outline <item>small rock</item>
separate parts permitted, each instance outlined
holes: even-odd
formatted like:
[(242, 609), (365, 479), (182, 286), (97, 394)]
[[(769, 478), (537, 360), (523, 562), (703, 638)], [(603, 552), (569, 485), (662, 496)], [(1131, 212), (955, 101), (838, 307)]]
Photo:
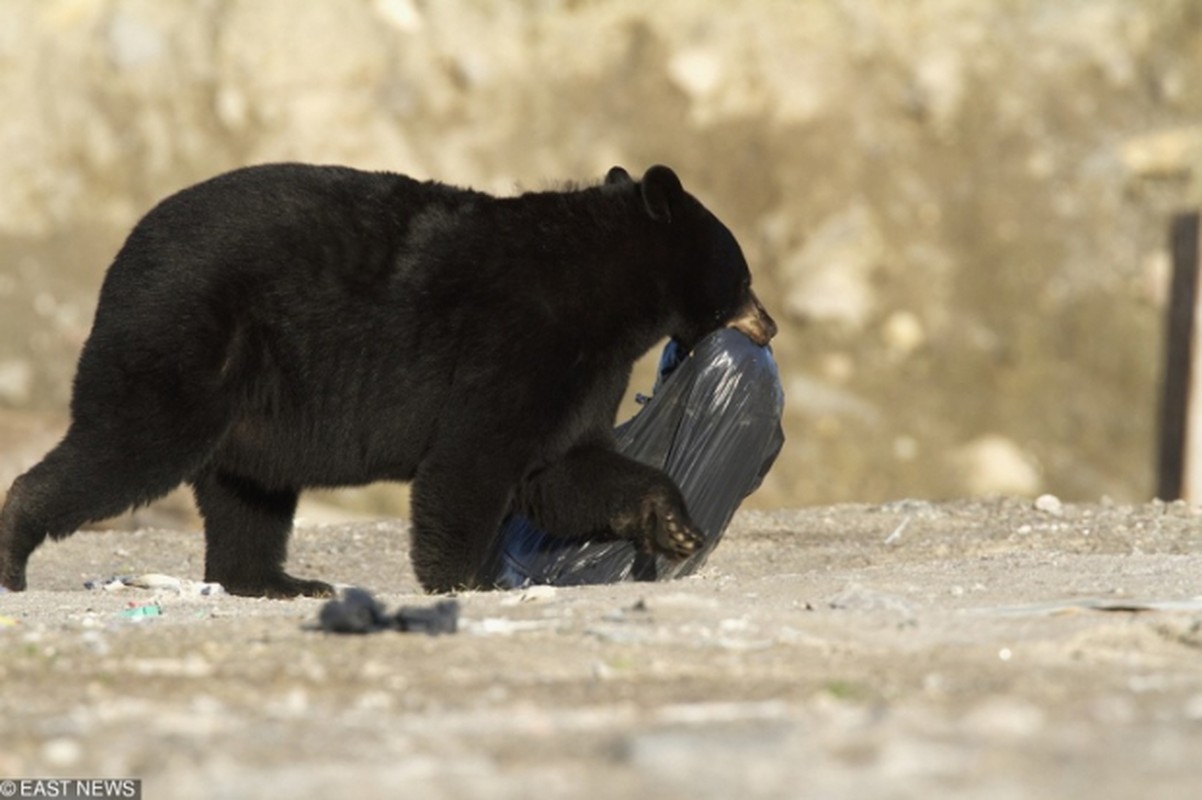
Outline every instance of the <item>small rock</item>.
[(1202, 162), (1202, 125), (1194, 125), (1163, 129), (1139, 136), (1128, 141), (1121, 147), (1121, 158), (1129, 173), (1140, 178), (1170, 177), (1184, 175), (1199, 167)]
[(691, 48), (682, 51), (672, 57), (668, 64), (668, 73), (675, 84), (691, 97), (704, 97), (714, 92), (723, 80), (724, 66), (718, 54), (703, 48)]
[(1042, 494), (1034, 501), (1034, 508), (1039, 511), (1055, 516), (1062, 516), (1064, 511), (1062, 502), (1059, 498), (1051, 494)]
[(34, 380), (34, 371), (32, 365), (26, 360), (13, 359), (0, 362), (0, 399), (12, 405), (17, 406), (27, 403), (31, 399)]
[(894, 311), (885, 321), (881, 331), (882, 338), (889, 351), (896, 357), (904, 357), (909, 355), (926, 342), (926, 335), (924, 327), (918, 316), (912, 312), (907, 310)]
[(416, 33), (422, 29), (424, 22), (422, 14), (413, 0), (375, 0), (374, 4), (377, 12), (385, 21), (404, 33)]
[(107, 32), (107, 41), (110, 60), (119, 68), (128, 69), (146, 66), (161, 60), (168, 49), (162, 34), (147, 22), (136, 15), (126, 12), (116, 12), (110, 21)]
[(952, 463), (961, 472), (965, 490), (975, 496), (1004, 495), (1032, 495), (1040, 488), (1041, 476), (1034, 458), (1010, 439), (997, 434), (986, 434), (971, 441), (956, 450), (951, 457)]
[(42, 747), (42, 757), (46, 763), (54, 767), (65, 768), (74, 766), (81, 759), (83, 752), (82, 747), (76, 739), (68, 737), (59, 737), (48, 740)]

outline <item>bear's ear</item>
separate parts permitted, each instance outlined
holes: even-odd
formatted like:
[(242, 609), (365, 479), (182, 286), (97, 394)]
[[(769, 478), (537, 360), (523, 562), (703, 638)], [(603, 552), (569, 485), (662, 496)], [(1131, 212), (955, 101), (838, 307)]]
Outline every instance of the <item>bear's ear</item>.
[(634, 181), (626, 170), (619, 166), (614, 166), (607, 172), (604, 182), (605, 185), (622, 185), (633, 184)]
[(680, 180), (670, 168), (660, 165), (656, 165), (647, 170), (642, 179), (642, 196), (646, 210), (651, 219), (661, 222), (672, 222), (672, 209), (677, 207), (684, 193)]

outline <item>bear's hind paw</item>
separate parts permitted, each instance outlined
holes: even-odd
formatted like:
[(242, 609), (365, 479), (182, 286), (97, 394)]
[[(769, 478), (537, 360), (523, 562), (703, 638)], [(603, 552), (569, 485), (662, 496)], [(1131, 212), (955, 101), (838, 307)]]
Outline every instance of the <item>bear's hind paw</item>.
[(227, 583), (219, 580), (214, 581), (222, 584), (228, 594), (234, 595), (271, 598), (276, 599), (291, 599), (299, 596), (319, 598), (332, 598), (336, 593), (332, 585), (321, 581), (301, 579), (282, 573), (264, 580), (252, 582), (236, 581)]

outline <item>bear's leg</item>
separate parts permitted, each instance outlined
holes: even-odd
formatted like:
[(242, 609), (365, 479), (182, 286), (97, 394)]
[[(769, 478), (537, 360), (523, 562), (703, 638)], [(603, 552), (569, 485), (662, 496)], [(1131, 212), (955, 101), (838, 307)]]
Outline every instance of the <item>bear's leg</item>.
[(562, 538), (582, 538), (607, 530), (619, 537), (636, 543), (645, 551), (677, 560), (689, 557), (703, 544), (704, 536), (691, 521), (680, 491), (666, 473), (600, 445), (581, 445), (568, 452), (565, 457), (523, 482), (520, 509), (530, 516), (540, 528)]
[(481, 587), (480, 571), (498, 533), (501, 521), (510, 505), (516, 480), (512, 460), (486, 457), (479, 448), (447, 446), (443, 451), (449, 455), (431, 454), (424, 459), (411, 488), (412, 531), (411, 536), (411, 560), (420, 585), (428, 592), (450, 592), (462, 589)]
[(328, 597), (335, 593), (330, 585), (320, 581), (299, 579), (286, 574), (283, 569), (298, 496), (296, 490), (269, 490), (252, 481), (214, 470), (207, 470), (192, 482), (193, 491), (205, 524), (206, 551), (205, 564), (205, 581), (221, 583), (228, 593), (238, 595), (286, 598), (298, 596)]
[(26, 589), (26, 567), (29, 557), (47, 536), (57, 540), (67, 537), (83, 525), (112, 517), (136, 505), (148, 503), (182, 483), (196, 454), (181, 446), (178, 450), (161, 446), (161, 440), (139, 435), (139, 431), (124, 432), (96, 429), (76, 422), (64, 438), (43, 460), (14, 481), (0, 514), (0, 584), (15, 592)]

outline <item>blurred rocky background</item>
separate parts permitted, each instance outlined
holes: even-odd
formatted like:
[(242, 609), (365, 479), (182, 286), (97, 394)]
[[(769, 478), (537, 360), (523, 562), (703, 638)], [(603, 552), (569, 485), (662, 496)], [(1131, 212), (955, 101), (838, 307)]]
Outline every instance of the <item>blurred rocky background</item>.
[[(3, 0), (0, 11), (0, 484), (34, 463), (63, 431), (74, 361), (87, 334), (102, 273), (135, 220), (165, 195), (215, 173), (249, 163), (295, 159), (391, 170), (505, 193), (600, 177), (609, 166), (666, 163), (736, 231), (752, 264), (759, 292), (783, 326), (776, 347), (787, 391), (787, 449), (752, 504), (773, 507), (851, 500), (1053, 492), (1067, 499), (1141, 500), (1151, 495), (1168, 255), (1165, 227), (1172, 212), (1202, 205), (1202, 3), (1197, 0), (660, 0), (473, 2), (466, 0)], [(370, 513), (404, 513), (390, 488), (322, 497)]]

